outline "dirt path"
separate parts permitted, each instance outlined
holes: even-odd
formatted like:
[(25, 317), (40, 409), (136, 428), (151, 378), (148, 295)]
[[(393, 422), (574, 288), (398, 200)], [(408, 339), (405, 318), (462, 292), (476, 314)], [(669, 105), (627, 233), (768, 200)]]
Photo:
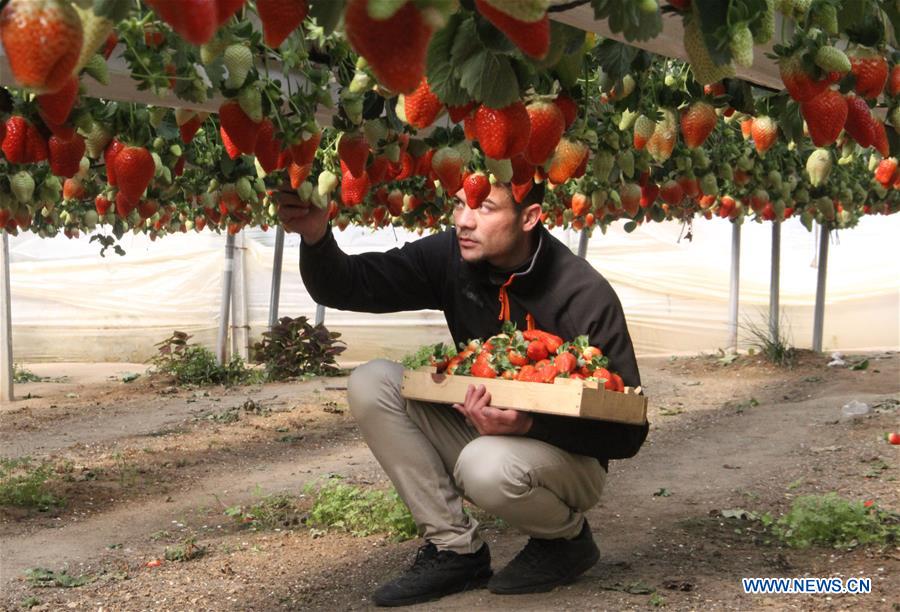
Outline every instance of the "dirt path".
[[(335, 473), (358, 483), (384, 484), (382, 473), (363, 444), (345, 407), (344, 381), (338, 379), (200, 392), (169, 389), (165, 382), (140, 379), (132, 383), (73, 375), (67, 382), (32, 383), (36, 397), (3, 409), (0, 440), (5, 458), (26, 456), (63, 465), (69, 478), (60, 491), (68, 505), (48, 513), (5, 512), (1, 523), (0, 603), (13, 610), (29, 595), (47, 608), (245, 610), (366, 608), (371, 588), (405, 567), (419, 542), (389, 543), (382, 537), (355, 538), (332, 532), (322, 536), (301, 526), (266, 532), (249, 532), (236, 526), (222, 511), (276, 492), (300, 493), (304, 484)], [(879, 435), (898, 426), (897, 401), (900, 397), (900, 354), (870, 355), (867, 370), (829, 369), (823, 358), (805, 353), (794, 370), (780, 370), (747, 356), (726, 367), (712, 357), (641, 361), (642, 376), (651, 398), (651, 435), (636, 459), (613, 463), (603, 502), (588, 515), (602, 553), (601, 562), (575, 584), (544, 595), (502, 598), (480, 591), (450, 597), (421, 609), (646, 609), (652, 600), (671, 609), (844, 609), (852, 606), (889, 610), (900, 601), (900, 547), (797, 551), (780, 547), (753, 522), (722, 519), (722, 509), (783, 514), (797, 495), (835, 491), (851, 499), (875, 499), (883, 508), (900, 509), (898, 448), (886, 445)], [(873, 578), (873, 594), (853, 596), (749, 596), (740, 591), (741, 576), (863, 576)], [(34, 566), (94, 575), (92, 583), (75, 589), (34, 589), (21, 575)], [(209, 548), (202, 559), (147, 568), (146, 561), (160, 556), (164, 547), (191, 535)], [(487, 523), (485, 531), (497, 569), (517, 552), (526, 539), (514, 530)], [(879, 407), (864, 419), (840, 419), (840, 407), (853, 398)]]

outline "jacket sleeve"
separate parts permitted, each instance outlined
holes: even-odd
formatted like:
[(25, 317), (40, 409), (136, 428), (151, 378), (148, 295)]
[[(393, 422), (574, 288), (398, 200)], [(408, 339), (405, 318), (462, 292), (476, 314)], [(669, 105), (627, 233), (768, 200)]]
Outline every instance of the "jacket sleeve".
[(446, 238), (440, 234), (420, 239), (383, 253), (373, 252), (349, 256), (339, 248), (330, 227), (325, 236), (313, 246), (301, 241), (300, 254), (300, 273), (306, 288), (317, 303), (336, 309), (380, 313), (412, 310), (441, 308), (442, 267), (439, 262), (446, 262)]

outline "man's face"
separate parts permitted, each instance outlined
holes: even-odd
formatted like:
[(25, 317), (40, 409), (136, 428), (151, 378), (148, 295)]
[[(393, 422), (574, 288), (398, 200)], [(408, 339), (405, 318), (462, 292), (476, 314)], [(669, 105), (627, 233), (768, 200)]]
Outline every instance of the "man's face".
[(483, 260), (499, 267), (505, 267), (518, 264), (523, 248), (527, 256), (528, 242), (527, 231), (533, 224), (527, 222), (525, 213), (516, 207), (509, 190), (504, 186), (493, 185), (490, 193), (478, 209), (472, 209), (467, 205), (464, 190), (459, 190), (454, 199), (454, 223), (462, 257), (466, 262), (475, 263)]

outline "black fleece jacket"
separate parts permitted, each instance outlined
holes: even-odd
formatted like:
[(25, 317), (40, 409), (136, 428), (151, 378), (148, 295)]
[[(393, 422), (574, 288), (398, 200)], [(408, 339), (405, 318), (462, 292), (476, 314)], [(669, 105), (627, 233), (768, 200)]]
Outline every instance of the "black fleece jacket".
[[(475, 338), (485, 339), (499, 332), (502, 324), (497, 273), (486, 264), (471, 265), (462, 259), (454, 229), (438, 233), (385, 252), (350, 256), (340, 250), (330, 229), (322, 240), (312, 245), (301, 243), (300, 272), (308, 292), (318, 303), (336, 309), (377, 313), (427, 309), (443, 310), (452, 338), (456, 344)], [(514, 274), (507, 288), (511, 319), (519, 329), (526, 329), (526, 317), (530, 312), (537, 327), (568, 339), (587, 333), (592, 344), (601, 348), (609, 360), (611, 370), (619, 372), (628, 387), (642, 384), (621, 304), (609, 283), (585, 260), (578, 257), (542, 226), (537, 226), (538, 247), (525, 270)], [(631, 457), (638, 451), (648, 432), (648, 423), (641, 426), (534, 413), (533, 424), (528, 436), (548, 442), (570, 452), (596, 457), (606, 466), (607, 460)]]

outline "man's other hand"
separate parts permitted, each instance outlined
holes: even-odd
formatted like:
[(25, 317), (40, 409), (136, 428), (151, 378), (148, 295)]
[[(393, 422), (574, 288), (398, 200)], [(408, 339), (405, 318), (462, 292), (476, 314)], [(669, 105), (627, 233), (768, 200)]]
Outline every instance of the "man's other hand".
[(483, 385), (469, 385), (464, 403), (452, 405), (455, 409), (465, 416), (466, 420), (482, 435), (524, 435), (529, 431), (532, 425), (532, 418), (530, 414), (516, 410), (499, 408), (490, 406), (491, 396)]

